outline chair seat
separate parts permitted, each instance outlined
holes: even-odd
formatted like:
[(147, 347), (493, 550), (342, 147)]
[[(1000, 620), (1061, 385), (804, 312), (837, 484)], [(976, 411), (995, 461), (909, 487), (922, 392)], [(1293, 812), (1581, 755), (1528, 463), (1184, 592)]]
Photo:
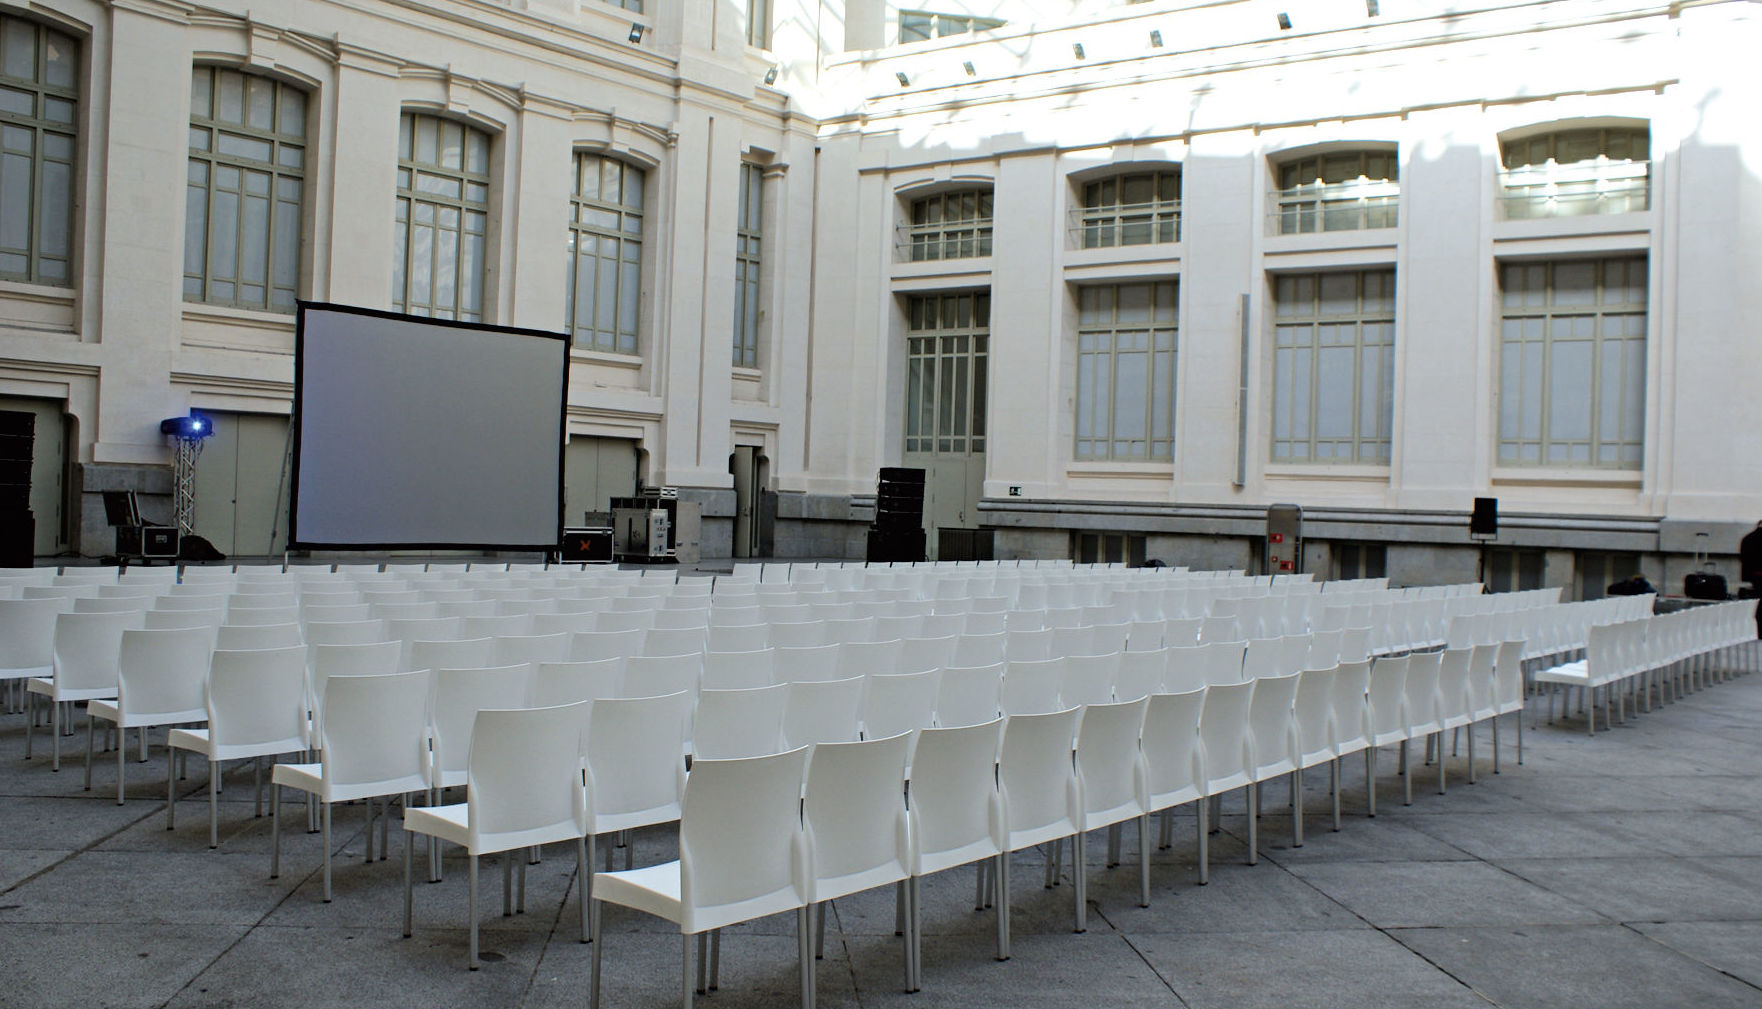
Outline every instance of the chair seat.
[(22, 679), (37, 678), (48, 679), (53, 677), (53, 664), (35, 667), (0, 667), (0, 679)]
[(132, 728), (146, 726), (174, 725), (205, 722), (207, 718), (206, 708), (202, 707), (174, 712), (139, 712), (123, 713), (115, 700), (94, 699), (88, 703), (88, 715), (118, 724), (122, 728)]
[(346, 802), (367, 798), (416, 792), (427, 792), (429, 784), (421, 775), (410, 775), (403, 778), (333, 786), (324, 780), (322, 763), (276, 764), (272, 772), (272, 784), (279, 786), (292, 787), (318, 795), (322, 801), (329, 803)]
[(1583, 660), (1572, 662), (1537, 670), (1532, 677), (1538, 682), (1557, 683), (1578, 686), (1590, 681), (1587, 663)]
[(442, 806), (414, 807), (404, 811), (403, 826), (405, 830), (432, 835), (438, 839), (469, 848), (469, 811), (467, 803), (455, 803)]
[(992, 839), (984, 839), (955, 848), (933, 852), (919, 852), (915, 854), (912, 876), (926, 876), (948, 869), (972, 863), (983, 859), (997, 856), (1000, 852), (997, 844)]
[(201, 753), (209, 760), (218, 761), (243, 759), (301, 751), (307, 747), (305, 739), (299, 736), (248, 744), (231, 744), (216, 747), (213, 743), (208, 728), (188, 728), (184, 729), (172, 729), (168, 734), (167, 747)]
[(612, 872), (598, 872), (594, 873), (592, 898), (633, 908), (678, 924), (682, 916), (681, 883), (681, 865), (677, 860), (657, 865)]
[(96, 688), (57, 690), (52, 676), (50, 677), (34, 677), (26, 681), (26, 692), (51, 697), (59, 701), (87, 701), (97, 699), (115, 699), (118, 688), (114, 685)]

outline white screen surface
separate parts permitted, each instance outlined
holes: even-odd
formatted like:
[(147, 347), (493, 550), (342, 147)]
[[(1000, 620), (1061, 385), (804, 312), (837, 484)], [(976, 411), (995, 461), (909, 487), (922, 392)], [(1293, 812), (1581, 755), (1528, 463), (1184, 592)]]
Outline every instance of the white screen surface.
[(559, 542), (561, 526), (561, 450), (567, 342), (557, 335), (453, 324), (318, 305), (301, 305), (296, 366), (296, 461), (292, 529), (297, 546), (550, 548)]

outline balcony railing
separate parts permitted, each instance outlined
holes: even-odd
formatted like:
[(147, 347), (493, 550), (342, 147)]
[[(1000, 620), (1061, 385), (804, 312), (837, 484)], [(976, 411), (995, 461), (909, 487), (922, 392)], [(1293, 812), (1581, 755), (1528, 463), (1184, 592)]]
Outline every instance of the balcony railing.
[(895, 253), (897, 262), (925, 262), (990, 256), (992, 252), (992, 218), (986, 218), (906, 225), (896, 229)]
[(1501, 199), (1506, 220), (1639, 212), (1649, 210), (1649, 162), (1599, 159), (1561, 165), (1550, 163), (1506, 170), (1501, 175)]
[(1290, 189), (1273, 191), (1269, 196), (1268, 225), (1270, 234), (1283, 235), (1393, 228), (1398, 222), (1399, 182), (1383, 180), (1356, 181), (1305, 185)]
[(1161, 200), (1146, 203), (1114, 204), (1091, 208), (1077, 208), (1071, 212), (1068, 230), (1071, 248), (1087, 249), (1177, 242), (1181, 240), (1180, 226), (1181, 204), (1180, 200)]

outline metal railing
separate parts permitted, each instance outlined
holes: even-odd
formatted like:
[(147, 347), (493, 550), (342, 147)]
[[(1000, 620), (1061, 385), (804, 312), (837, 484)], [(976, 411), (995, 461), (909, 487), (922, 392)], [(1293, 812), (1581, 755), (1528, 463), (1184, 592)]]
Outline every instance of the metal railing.
[(1549, 163), (1504, 170), (1500, 177), (1500, 198), (1507, 220), (1638, 212), (1649, 210), (1649, 162), (1599, 159), (1561, 165)]
[(1311, 184), (1270, 192), (1268, 202), (1268, 234), (1282, 235), (1392, 228), (1398, 224), (1399, 182), (1385, 180), (1355, 181), (1327, 184)]
[(1160, 200), (1145, 203), (1113, 204), (1098, 207), (1073, 209), (1069, 216), (1068, 233), (1070, 248), (1083, 249), (1180, 242), (1181, 200)]
[(992, 252), (992, 219), (987, 217), (964, 220), (949, 220), (931, 223), (905, 225), (896, 229), (895, 253), (897, 262), (922, 262), (991, 256)]

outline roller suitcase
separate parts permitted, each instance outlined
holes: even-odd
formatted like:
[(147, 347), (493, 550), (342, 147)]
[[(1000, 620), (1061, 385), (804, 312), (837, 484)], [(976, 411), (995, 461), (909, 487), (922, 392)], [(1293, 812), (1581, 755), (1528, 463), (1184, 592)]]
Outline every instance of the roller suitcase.
[(1729, 598), (1728, 586), (1724, 576), (1712, 570), (1713, 564), (1708, 558), (1707, 533), (1697, 533), (1696, 538), (1696, 570), (1686, 575), (1684, 582), (1684, 595), (1691, 599), (1714, 601), (1723, 601)]

